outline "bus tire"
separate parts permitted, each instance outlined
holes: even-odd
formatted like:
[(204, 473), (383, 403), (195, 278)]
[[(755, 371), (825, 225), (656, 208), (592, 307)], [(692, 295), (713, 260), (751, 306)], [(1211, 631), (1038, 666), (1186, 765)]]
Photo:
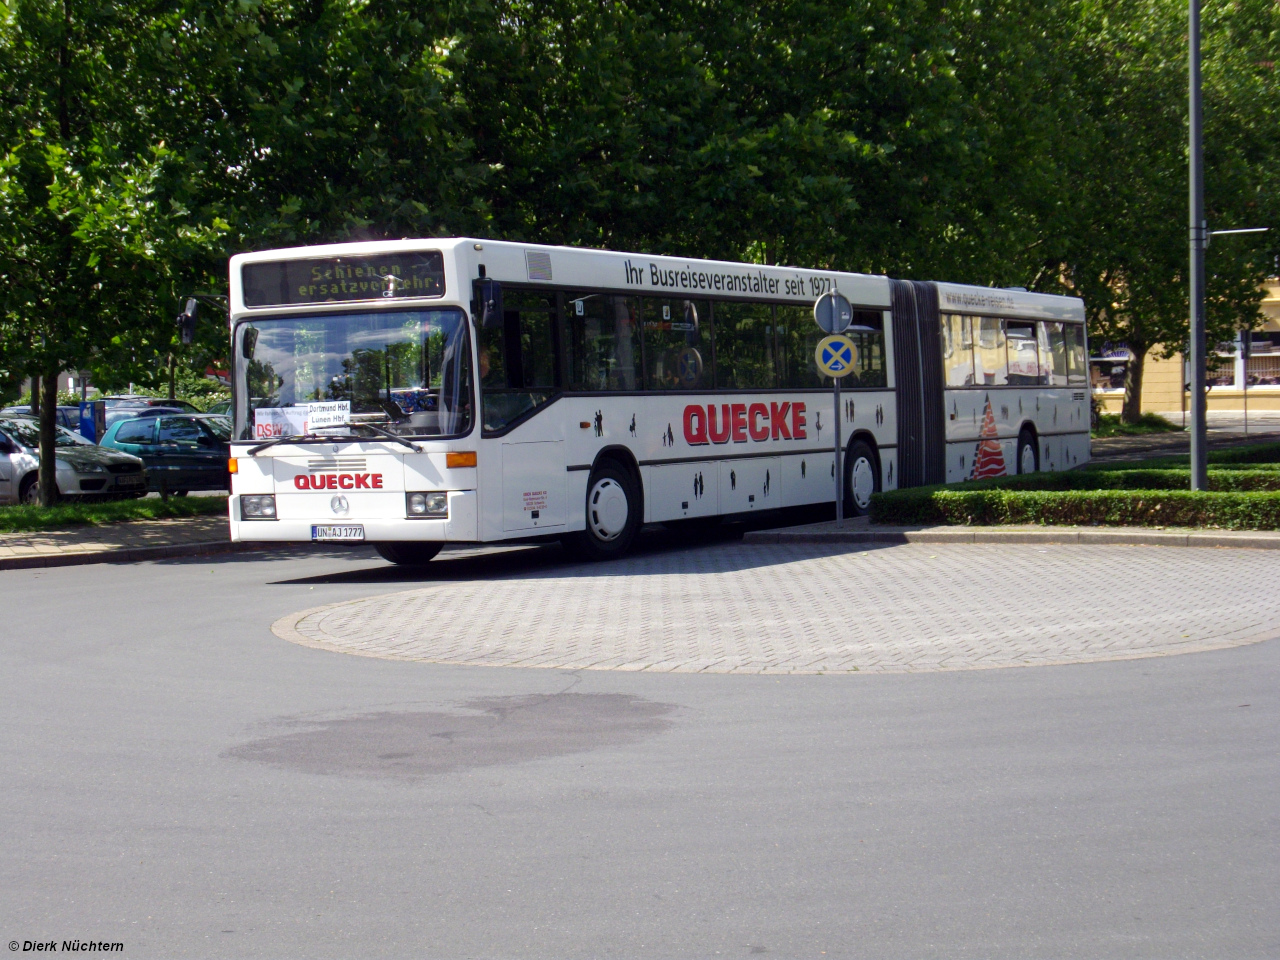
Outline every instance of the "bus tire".
[(385, 542), (375, 544), (375, 548), (380, 556), (391, 563), (399, 565), (414, 566), (424, 565), (430, 562), (442, 549), (443, 544), (438, 542)]
[(847, 450), (844, 467), (845, 477), (845, 503), (846, 513), (850, 516), (866, 516), (869, 512), (872, 494), (880, 491), (881, 486), (877, 459), (874, 450), (866, 441), (860, 439), (854, 441)]
[(1030, 429), (1024, 428), (1019, 435), (1016, 462), (1018, 474), (1034, 473), (1039, 471), (1039, 453), (1035, 435)]
[(568, 538), (566, 545), (574, 552), (593, 561), (613, 560), (622, 556), (630, 549), (641, 523), (640, 502), (634, 480), (626, 469), (611, 461), (606, 461), (592, 471), (587, 486), (586, 505), (586, 529)]

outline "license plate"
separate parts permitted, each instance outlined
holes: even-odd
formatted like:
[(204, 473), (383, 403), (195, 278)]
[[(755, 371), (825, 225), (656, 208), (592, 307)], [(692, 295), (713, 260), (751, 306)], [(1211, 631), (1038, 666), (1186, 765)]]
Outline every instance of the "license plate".
[(116, 486), (119, 488), (138, 488), (145, 485), (145, 478), (140, 476), (123, 476), (116, 479)]
[(312, 525), (312, 541), (364, 541), (364, 529), (362, 525)]

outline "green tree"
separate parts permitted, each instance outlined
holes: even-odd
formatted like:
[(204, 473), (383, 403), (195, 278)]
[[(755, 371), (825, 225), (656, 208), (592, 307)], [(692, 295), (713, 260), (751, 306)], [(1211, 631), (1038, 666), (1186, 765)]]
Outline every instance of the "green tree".
[[(1170, 0), (1132, 0), (1103, 4), (1089, 0), (1073, 5), (1074, 35), (1059, 47), (1071, 69), (1054, 114), (1069, 120), (1057, 142), (1069, 178), (1056, 193), (1058, 207), (1040, 220), (1039, 262), (1027, 263), (1031, 288), (1075, 293), (1085, 299), (1092, 339), (1128, 348), (1134, 358), (1129, 365), (1122, 419), (1135, 423), (1140, 416), (1145, 356), (1155, 346), (1166, 355), (1185, 350), (1188, 338), (1186, 100), (1186, 7)], [(1280, 21), (1274, 5), (1213, 3), (1205, 7), (1206, 201), (1211, 225), (1220, 226), (1275, 217), (1276, 81), (1273, 58)], [(1256, 326), (1260, 287), (1268, 265), (1265, 244), (1247, 242), (1215, 245), (1210, 252), (1207, 299), (1208, 343), (1229, 342), (1238, 328)]]
[(129, 341), (160, 344), (176, 310), (176, 289), (191, 283), (185, 264), (206, 253), (223, 227), (215, 216), (202, 221), (182, 205), (190, 192), (190, 168), (166, 145), (160, 132), (165, 114), (163, 60), (155, 40), (167, 22), (135, 4), (71, 0), (51, 5), (19, 0), (4, 8), (0, 28), (0, 74), (7, 79), (0, 133), (0, 266), (4, 276), (1, 331), (6, 362), (22, 374), (42, 377), (40, 502), (50, 504), (58, 496), (53, 471), (57, 374), (93, 365)]

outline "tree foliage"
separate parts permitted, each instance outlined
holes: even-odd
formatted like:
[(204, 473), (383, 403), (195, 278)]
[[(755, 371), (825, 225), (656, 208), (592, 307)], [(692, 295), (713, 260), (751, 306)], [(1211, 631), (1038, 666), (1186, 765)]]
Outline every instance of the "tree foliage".
[[(1079, 293), (1087, 301), (1094, 340), (1175, 350), (1186, 340), (1186, 11), (1174, 0), (844, 0), (539, 0), (176, 0), (172, 3), (10, 0), (0, 34), (5, 110), (0, 119), (0, 253), (6, 289), (0, 323), (0, 380), (91, 364), (99, 383), (156, 382), (175, 345), (172, 317), (186, 293), (225, 291), (225, 255), (236, 250), (347, 239), (461, 234), (827, 267)], [(1213, 0), (1205, 7), (1207, 198), (1212, 225), (1276, 225), (1278, 7), (1270, 0)], [(1217, 241), (1209, 253), (1213, 337), (1256, 317), (1257, 283), (1270, 264), (1275, 239)], [(225, 352), (225, 328), (213, 321), (183, 361), (199, 368)]]

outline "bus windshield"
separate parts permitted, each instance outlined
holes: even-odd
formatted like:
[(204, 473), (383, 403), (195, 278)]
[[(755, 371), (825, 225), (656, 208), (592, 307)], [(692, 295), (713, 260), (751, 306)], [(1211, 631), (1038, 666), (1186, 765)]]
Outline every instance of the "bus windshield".
[(261, 423), (268, 421), (291, 423), (288, 409), (325, 401), (349, 401), (351, 426), (365, 423), (404, 437), (446, 437), (467, 433), (472, 425), (473, 391), (467, 323), (461, 309), (374, 311), (261, 319), (239, 324), (235, 336), (235, 438), (247, 441), (265, 436)]

